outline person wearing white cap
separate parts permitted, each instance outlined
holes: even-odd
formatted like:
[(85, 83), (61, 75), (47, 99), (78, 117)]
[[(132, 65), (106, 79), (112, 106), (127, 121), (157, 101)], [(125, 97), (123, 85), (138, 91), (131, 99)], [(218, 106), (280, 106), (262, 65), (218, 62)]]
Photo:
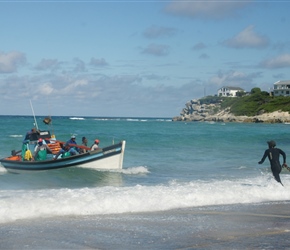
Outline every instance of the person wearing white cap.
[(74, 135), (72, 135), (70, 140), (66, 142), (67, 143), (65, 144), (70, 146), (70, 150), (68, 151), (72, 154), (70, 155), (77, 155), (75, 154), (79, 153), (79, 148), (72, 146), (73, 144), (77, 145), (76, 140), (76, 136)]
[(62, 155), (62, 157), (66, 157), (68, 154), (68, 156), (73, 155), (77, 155), (75, 154), (79, 153), (79, 149), (78, 147), (74, 147), (73, 145), (77, 145), (75, 138), (76, 139), (75, 135), (72, 135), (70, 140), (69, 140), (64, 144), (62, 149), (60, 149), (58, 153), (55, 155), (54, 160), (58, 159), (59, 156)]

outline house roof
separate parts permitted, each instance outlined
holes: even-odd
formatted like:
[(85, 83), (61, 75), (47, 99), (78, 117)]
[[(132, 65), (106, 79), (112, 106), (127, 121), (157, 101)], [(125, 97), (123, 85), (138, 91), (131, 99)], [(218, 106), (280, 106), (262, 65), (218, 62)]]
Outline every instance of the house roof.
[(245, 90), (239, 87), (225, 86), (219, 89), (226, 88), (230, 90), (234, 90), (243, 91)]
[(275, 81), (274, 85), (290, 85), (290, 80), (280, 80), (276, 82)]

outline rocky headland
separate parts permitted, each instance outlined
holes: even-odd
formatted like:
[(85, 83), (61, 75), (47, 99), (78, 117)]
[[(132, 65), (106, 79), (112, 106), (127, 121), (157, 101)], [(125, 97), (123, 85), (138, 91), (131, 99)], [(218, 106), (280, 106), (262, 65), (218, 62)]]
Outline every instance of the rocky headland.
[(196, 121), (219, 122), (229, 122), (252, 123), (290, 123), (290, 115), (288, 112), (276, 111), (271, 113), (267, 113), (262, 111), (258, 114), (254, 116), (236, 116), (232, 114), (230, 108), (225, 109), (221, 109), (220, 104), (221, 103), (201, 104), (199, 100), (193, 99), (185, 104), (186, 107), (181, 111), (180, 116), (173, 117), (171, 121)]

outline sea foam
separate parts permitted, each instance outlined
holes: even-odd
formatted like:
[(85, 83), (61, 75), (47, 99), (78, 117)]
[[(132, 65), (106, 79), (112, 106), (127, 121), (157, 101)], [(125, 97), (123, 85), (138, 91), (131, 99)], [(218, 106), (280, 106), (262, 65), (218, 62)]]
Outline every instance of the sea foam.
[[(197, 181), (182, 183), (175, 181), (171, 181), (166, 185), (155, 185), (151, 186), (137, 185), (129, 187), (111, 187), (113, 186), (74, 189), (65, 188), (59, 189), (29, 190), (10, 190), (0, 191), (0, 223), (10, 222), (19, 219), (41, 218), (48, 217), (74, 215), (89, 215), (112, 214), (161, 211), (182, 208), (245, 203), (251, 203), (290, 200), (290, 193), (270, 176), (267, 175), (251, 179), (215, 181)], [(290, 186), (290, 178), (284, 178), (284, 186)]]

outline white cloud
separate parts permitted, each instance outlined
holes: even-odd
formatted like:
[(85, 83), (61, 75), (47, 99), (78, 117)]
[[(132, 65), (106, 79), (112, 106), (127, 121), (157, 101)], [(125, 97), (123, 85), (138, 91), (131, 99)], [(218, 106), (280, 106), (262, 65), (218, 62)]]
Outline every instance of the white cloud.
[(75, 65), (74, 71), (77, 72), (84, 72), (86, 71), (86, 67), (85, 62), (80, 59), (76, 58), (72, 61), (74, 61)]
[[(0, 92), (4, 99), (0, 101), (0, 105), (10, 105), (11, 107), (21, 106), (20, 102), (27, 103), (27, 100), (31, 99), (35, 101), (35, 107), (37, 114), (44, 114), (38, 112), (45, 112), (47, 103), (51, 105), (52, 115), (83, 115), (85, 110), (85, 115), (108, 116), (140, 116), (171, 117), (178, 115), (187, 100), (203, 97), (206, 88), (207, 94), (216, 94), (217, 89), (221, 86), (226, 85), (238, 86), (248, 90), (255, 86), (255, 79), (261, 76), (257, 73), (249, 74), (239, 71), (219, 71), (213, 77), (208, 80), (193, 79), (193, 77), (189, 76), (178, 77), (171, 74), (164, 75), (148, 71), (137, 74), (93, 74), (89, 72), (74, 72), (73, 67), (67, 66), (73, 71), (45, 73), (34, 75), (19, 76), (13, 75), (0, 80)], [(22, 112), (14, 108), (11, 114)], [(175, 82), (175, 86), (171, 85)]]
[(97, 67), (103, 67), (108, 65), (108, 64), (104, 58), (96, 59), (98, 58), (91, 58), (90, 65)]
[(167, 76), (162, 76), (154, 74), (151, 74), (147, 75), (143, 75), (142, 77), (151, 81), (160, 81), (167, 80), (170, 78)]
[(281, 68), (290, 68), (290, 54), (288, 53), (286, 53), (273, 58), (262, 61), (260, 64), (261, 67), (272, 69)]
[(24, 54), (20, 52), (14, 51), (7, 53), (1, 53), (0, 51), (0, 73), (13, 73), (17, 71), (18, 67), (25, 64), (26, 62), (26, 58)]
[[(73, 98), (75, 98), (77, 97), (77, 93), (81, 95), (81, 96), (86, 95), (90, 96), (88, 95), (90, 95), (89, 91), (87, 94), (83, 94), (87, 89), (84, 87), (89, 84), (89, 82), (87, 78), (83, 78), (79, 79), (70, 78), (66, 83), (67, 84), (63, 87), (65, 88), (59, 88), (58, 91), (59, 95), (63, 95), (70, 96)], [(95, 90), (92, 87), (91, 91)]]
[[(30, 112), (28, 102), (29, 99), (34, 100), (35, 108), (35, 112), (39, 115), (46, 114), (47, 110), (46, 106), (48, 102), (52, 110), (52, 115), (62, 115), (66, 114), (83, 115), (85, 107), (86, 115), (107, 116), (140, 116), (170, 117), (179, 114), (186, 100), (199, 96), (199, 92), (194, 90), (198, 87), (193, 82), (188, 84), (181, 84), (175, 87), (165, 85), (168, 79), (163, 76), (154, 75), (142, 77), (138, 75), (115, 75), (111, 76), (97, 75), (99, 76), (89, 74), (80, 76), (69, 74), (64, 75), (54, 74), (43, 74), (36, 77), (12, 77), (0, 80), (0, 86), (5, 86), (5, 92), (0, 91), (0, 93), (5, 95), (6, 99), (0, 99), (0, 105), (10, 105), (14, 107), (28, 104), (23, 109), (14, 111), (9, 110), (9, 114), (13, 114), (13, 112)], [(149, 83), (154, 80), (154, 85)], [(159, 79), (157, 84), (155, 82)]]
[(143, 55), (144, 54), (149, 54), (157, 56), (165, 56), (169, 54), (169, 46), (165, 45), (157, 44), (151, 44), (149, 45), (145, 48), (142, 50)]
[(215, 89), (216, 90), (221, 87), (224, 86), (231, 86), (240, 87), (246, 90), (246, 91), (250, 91), (252, 88), (256, 86), (255, 79), (261, 77), (261, 73), (257, 72), (249, 74), (239, 71), (229, 70), (231, 71), (220, 71), (215, 74), (217, 75), (212, 76), (209, 80), (207, 84), (211, 89)]
[(41, 84), (38, 88), (38, 91), (40, 95), (44, 95), (47, 96), (51, 94), (51, 92), (52, 94), (54, 90), (52, 86), (51, 87), (51, 83), (43, 83), (45, 84)]
[(165, 12), (175, 15), (182, 16), (186, 16), (191, 18), (214, 19), (222, 19), (228, 17), (235, 17), (240, 10), (251, 3), (251, 1), (241, 2), (243, 1), (214, 1), (210, 0), (196, 1), (191, 1), (175, 0), (168, 4), (165, 8)]
[(52, 70), (58, 68), (59, 64), (58, 60), (56, 59), (42, 59), (41, 62), (38, 63), (35, 68), (38, 70)]
[(191, 48), (194, 50), (201, 50), (206, 48), (206, 45), (204, 43), (200, 42), (196, 44)]
[[(38, 115), (47, 115), (47, 102), (51, 107), (51, 115), (83, 115), (85, 110), (85, 115), (106, 116), (139, 116), (172, 117), (179, 114), (187, 100), (203, 97), (204, 93), (212, 95), (216, 94), (219, 87), (225, 85), (238, 86), (243, 88), (248, 91), (252, 88), (256, 87), (255, 78), (261, 77), (259, 73), (248, 74), (240, 71), (217, 71), (213, 77), (206, 81), (187, 79), (170, 79), (167, 77), (154, 74), (134, 75), (95, 75), (89, 74), (75, 75), (70, 73), (62, 74), (45, 74), (34, 77), (11, 77), (0, 80), (0, 86), (6, 86), (5, 91), (0, 89), (0, 93), (5, 96), (5, 99), (0, 99), (0, 105), (4, 105), (19, 106), (22, 101), (27, 107), (25, 112), (30, 112), (28, 102), (29, 99), (34, 100), (35, 110)], [(181, 83), (174, 86), (167, 86), (168, 81), (175, 81)], [(24, 112), (23, 110), (17, 110), (13, 112)]]
[(242, 31), (232, 38), (225, 41), (224, 44), (226, 46), (238, 49), (245, 48), (262, 48), (267, 46), (269, 42), (267, 37), (262, 35), (257, 34), (254, 30), (254, 26), (250, 25)]
[(145, 37), (150, 39), (164, 37), (169, 37), (175, 35), (177, 31), (176, 29), (168, 27), (164, 27), (152, 26), (148, 28), (143, 32), (143, 34)]
[(202, 53), (199, 57), (201, 59), (208, 59), (209, 57), (206, 53)]

